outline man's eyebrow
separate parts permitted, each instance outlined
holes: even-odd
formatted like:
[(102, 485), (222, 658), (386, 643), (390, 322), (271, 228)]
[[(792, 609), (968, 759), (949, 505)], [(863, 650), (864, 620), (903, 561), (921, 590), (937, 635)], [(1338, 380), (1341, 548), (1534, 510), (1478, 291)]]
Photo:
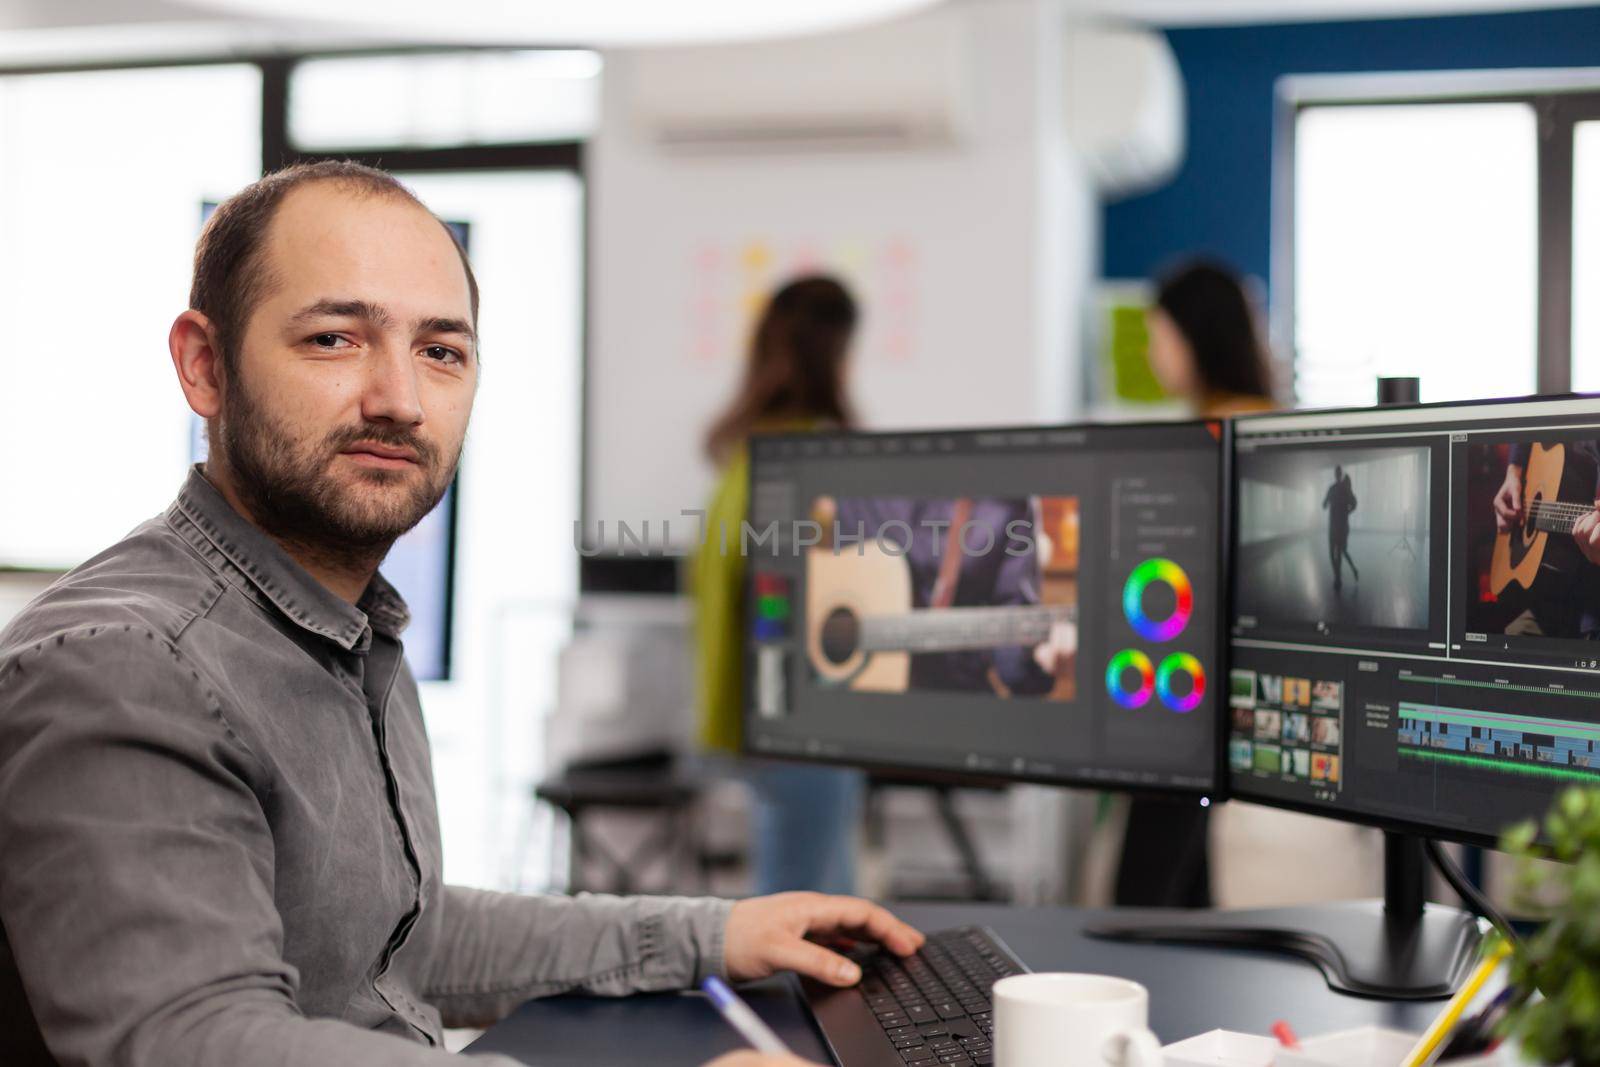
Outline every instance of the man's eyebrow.
[[(288, 319), (290, 325), (304, 324), (321, 317), (345, 317), (361, 319), (379, 327), (387, 327), (393, 323), (395, 317), (383, 306), (360, 299), (336, 299), (326, 298), (301, 308)], [(475, 343), (476, 335), (470, 323), (460, 318), (438, 316), (426, 316), (413, 321), (413, 332), (452, 333), (464, 336)]]
[(470, 323), (462, 319), (446, 317), (426, 317), (416, 321), (414, 325), (415, 332), (422, 333), (450, 333), (462, 335), (475, 344), (476, 338), (475, 333)]
[(379, 305), (361, 299), (337, 299), (325, 298), (302, 308), (291, 316), (288, 321), (292, 325), (303, 323), (322, 317), (347, 317), (361, 319), (379, 326), (387, 326), (394, 320), (386, 309)]

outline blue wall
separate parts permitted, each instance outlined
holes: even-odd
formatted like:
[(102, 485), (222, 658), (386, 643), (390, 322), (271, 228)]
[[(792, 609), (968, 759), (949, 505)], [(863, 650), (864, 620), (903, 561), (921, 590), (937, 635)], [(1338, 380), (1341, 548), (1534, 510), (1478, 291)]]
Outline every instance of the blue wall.
[(1168, 35), (1187, 89), (1187, 158), (1174, 181), (1152, 193), (1108, 205), (1103, 220), (1103, 274), (1115, 278), (1146, 277), (1176, 255), (1193, 251), (1220, 255), (1265, 282), (1269, 269), (1272, 128), (1275, 79), (1284, 74), (1378, 71), (1600, 66), (1600, 7), (1493, 15), (1169, 30)]

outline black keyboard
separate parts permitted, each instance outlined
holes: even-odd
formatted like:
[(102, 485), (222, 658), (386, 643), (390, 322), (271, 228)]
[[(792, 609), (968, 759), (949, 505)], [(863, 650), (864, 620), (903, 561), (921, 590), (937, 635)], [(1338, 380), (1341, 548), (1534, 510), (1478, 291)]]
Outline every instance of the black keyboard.
[(1001, 978), (1029, 970), (990, 929), (972, 926), (931, 933), (921, 951), (904, 959), (875, 947), (864, 947), (850, 954), (863, 970), (863, 980), (855, 987), (840, 990), (808, 979), (802, 981), (807, 1003), (837, 1063), (844, 1067), (989, 1067), (993, 1063), (991, 986)]

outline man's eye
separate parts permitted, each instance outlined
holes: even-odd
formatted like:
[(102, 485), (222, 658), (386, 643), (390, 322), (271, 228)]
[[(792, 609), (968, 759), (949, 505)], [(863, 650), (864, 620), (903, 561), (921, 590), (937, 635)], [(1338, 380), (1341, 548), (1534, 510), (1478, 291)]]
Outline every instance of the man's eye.
[(446, 363), (461, 362), (460, 354), (453, 349), (439, 345), (431, 345), (424, 348), (424, 353), (431, 359)]
[(345, 340), (340, 335), (333, 333), (324, 333), (313, 336), (310, 340), (320, 347), (336, 347), (340, 341)]

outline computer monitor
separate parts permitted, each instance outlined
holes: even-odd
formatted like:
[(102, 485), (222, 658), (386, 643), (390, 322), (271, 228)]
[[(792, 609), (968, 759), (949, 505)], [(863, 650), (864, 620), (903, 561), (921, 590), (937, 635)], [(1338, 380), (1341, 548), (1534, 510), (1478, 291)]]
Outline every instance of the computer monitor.
[(745, 553), (749, 575), (745, 748), (752, 754), (837, 762), (934, 778), (1000, 779), (1206, 794), (1220, 778), (1219, 690), (1223, 426), (1218, 421), (986, 430), (757, 436), (751, 444), (750, 516), (743, 531), (706, 532), (727, 551)]
[[(1577, 545), (1600, 501), (1600, 398), (1562, 398), (1261, 415), (1232, 423), (1227, 785), (1232, 797), (1383, 827), (1385, 834), (1385, 899), (1111, 926), (1097, 933), (1126, 940), (1225, 944), (1295, 953), (1315, 962), (1335, 989), (1371, 996), (1427, 998), (1452, 994), (1475, 960), (1482, 925), (1464, 912), (1425, 903), (1420, 836), (1492, 844), (1508, 824), (1545, 811), (1559, 786), (1600, 780), (1600, 645), (1600, 569)], [(1507, 477), (1520, 488), (1513, 506)]]
[[(1227, 691), (1229, 784), (1236, 797), (1432, 836), (1490, 845), (1507, 825), (1545, 811), (1557, 789), (1570, 783), (1600, 783), (1600, 709), (1600, 548), (1580, 549), (1572, 527), (1587, 533), (1600, 498), (1600, 398), (1565, 398), (1261, 416), (1235, 422), (1233, 578)], [(1496, 515), (1506, 504), (1507, 473), (1522, 486), (1523, 506), (1511, 522)]]

